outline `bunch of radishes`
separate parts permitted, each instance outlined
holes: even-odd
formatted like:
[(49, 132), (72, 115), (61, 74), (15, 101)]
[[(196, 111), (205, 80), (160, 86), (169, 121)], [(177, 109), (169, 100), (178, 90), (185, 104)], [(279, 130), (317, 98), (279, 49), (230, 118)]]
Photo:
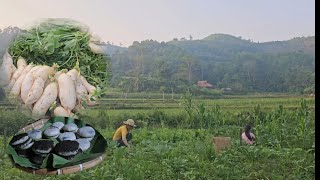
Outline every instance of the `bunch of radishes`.
[(52, 113), (56, 116), (73, 117), (77, 118), (75, 113), (84, 108), (83, 105), (84, 103), (90, 106), (98, 104), (94, 96), (96, 88), (87, 82), (87, 81), (76, 68), (69, 70), (64, 69), (57, 72), (58, 65), (53, 65), (52, 67), (45, 65), (33, 65), (32, 63), (28, 64), (24, 58), (20, 57), (17, 61), (16, 66), (13, 62), (12, 56), (8, 52), (3, 55), (3, 62), (0, 68), (0, 87), (4, 87), (8, 98), (12, 103), (17, 103), (25, 109), (32, 118), (37, 119), (45, 117), (48, 110), (52, 108), (53, 112)]

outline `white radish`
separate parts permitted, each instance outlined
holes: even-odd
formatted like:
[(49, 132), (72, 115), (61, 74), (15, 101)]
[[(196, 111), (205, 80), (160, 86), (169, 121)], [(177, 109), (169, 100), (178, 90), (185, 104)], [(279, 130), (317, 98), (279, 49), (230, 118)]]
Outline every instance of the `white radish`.
[(45, 81), (44, 90), (52, 81), (50, 79), (50, 78)]
[(86, 100), (88, 92), (87, 91), (87, 90), (83, 84), (83, 83), (80, 78), (77, 78), (76, 83), (76, 91), (77, 99), (80, 103), (81, 105), (82, 101)]
[(39, 99), (35, 104), (32, 110), (32, 117), (36, 118), (40, 118), (44, 117), (46, 113), (50, 107), (52, 103), (54, 103), (57, 98), (58, 92), (58, 87), (56, 82), (51, 82), (45, 89), (43, 92), (43, 93)]
[(94, 101), (97, 99), (94, 97), (93, 96), (94, 92), (96, 91), (96, 87), (95, 87), (87, 82), (87, 80), (82, 76), (80, 76), (80, 78), (83, 84), (86, 88), (89, 94), (87, 97), (87, 105), (89, 106), (93, 106), (98, 105), (98, 102)]
[(12, 74), (13, 72), (14, 74), (17, 69), (14, 65), (13, 63), (12, 66), (12, 72), (13, 70)]
[(33, 66), (31, 64), (29, 65), (25, 68), (24, 69), (21, 74), (20, 76), (15, 83), (12, 88), (10, 92), (11, 95), (18, 96), (20, 95), (22, 83), (24, 79), (26, 74), (30, 71)]
[[(12, 76), (8, 85), (4, 87), (5, 93), (9, 93), (14, 84), (16, 80), (12, 81)], [(14, 74), (17, 70), (17, 69), (13, 63), (12, 65), (12, 74)]]
[(54, 78), (56, 81), (57, 81), (59, 77), (62, 73), (62, 71), (59, 71), (55, 73)]
[(26, 58), (20, 57), (19, 58), (17, 61), (17, 66), (18, 68), (22, 67), (26, 67), (28, 65), (26, 60), (24, 59)]
[(55, 108), (53, 112), (54, 114), (54, 116), (56, 116), (69, 117), (70, 114), (67, 112), (67, 110), (60, 106), (59, 106)]
[(32, 104), (36, 102), (41, 96), (44, 89), (44, 85), (45, 83), (43, 79), (39, 77), (37, 77), (33, 83), (31, 88), (25, 101), (25, 104)]
[(57, 82), (59, 77), (62, 73), (66, 73), (69, 71), (67, 69), (63, 69), (59, 71), (54, 74), (54, 78)]
[(83, 84), (86, 88), (89, 94), (87, 96), (87, 105), (89, 106), (93, 106), (98, 105), (98, 102), (94, 101), (96, 100), (96, 97), (93, 97), (94, 92), (96, 91), (96, 87), (95, 87), (87, 82), (87, 80), (82, 76), (80, 76), (80, 78)]
[(70, 77), (73, 81), (75, 84), (76, 82), (78, 78), (77, 79), (79, 72), (75, 69), (71, 69), (73, 70), (68, 71), (66, 74), (70, 76)]
[(13, 74), (10, 80), (10, 83), (4, 88), (6, 92), (10, 92), (10, 91), (14, 85), (16, 81), (21, 75), (21, 74), (27, 65), (26, 61), (24, 60), (26, 59), (20, 58), (19, 58), (17, 62), (17, 64), (18, 70), (13, 64), (14, 69), (16, 69)]
[(54, 74), (55, 72), (55, 71), (54, 67), (50, 67), (45, 65), (45, 66), (40, 67), (34, 74), (33, 78), (35, 79), (33, 84), (28, 94), (28, 96), (26, 100), (25, 101), (26, 104), (31, 104), (36, 102), (41, 96), (45, 87), (45, 82), (48, 80), (49, 76)]
[(71, 113), (71, 110), (74, 109), (76, 102), (76, 91), (75, 86), (72, 80), (68, 74), (63, 73), (59, 76), (58, 80), (59, 92), (59, 97), (61, 105), (67, 110), (67, 112)]
[(103, 54), (103, 50), (102, 47), (92, 42), (91, 41), (88, 45), (90, 50), (92, 50), (90, 51), (96, 54)]
[(70, 117), (77, 119), (78, 119), (78, 115), (77, 117), (74, 113), (70, 112), (70, 113), (64, 108), (60, 106), (59, 106), (55, 108), (54, 111), (54, 116)]
[(24, 102), (25, 102), (28, 96), (28, 94), (32, 86), (34, 81), (33, 74), (34, 72), (38, 70), (41, 66), (36, 66), (32, 68), (26, 75), (22, 83), (21, 88), (21, 97), (23, 101)]
[(80, 77), (80, 78), (83, 84), (89, 93), (89, 94), (93, 94), (94, 92), (95, 90), (96, 92), (96, 87), (92, 86), (94, 85), (89, 84), (85, 78), (85, 76), (84, 78), (81, 74)]
[(39, 77), (43, 79), (44, 81), (44, 82), (48, 79), (50, 75), (54, 75), (55, 71), (54, 67), (52, 67), (44, 65), (45, 66), (43, 66), (36, 71), (34, 75), (35, 78)]
[(17, 62), (17, 69), (14, 73), (11, 79), (12, 80), (17, 80), (20, 76), (23, 71), (27, 65), (27, 63), (25, 59), (21, 58), (19, 58)]
[(99, 36), (95, 33), (91, 33), (91, 35), (90, 42), (97, 43), (101, 43), (102, 41), (101, 42), (101, 37)]
[(4, 86), (8, 84), (9, 84), (11, 78), (13, 74), (14, 69), (13, 66), (13, 60), (9, 53), (7, 52), (6, 52), (3, 57), (3, 61), (1, 66), (0, 69), (0, 87)]

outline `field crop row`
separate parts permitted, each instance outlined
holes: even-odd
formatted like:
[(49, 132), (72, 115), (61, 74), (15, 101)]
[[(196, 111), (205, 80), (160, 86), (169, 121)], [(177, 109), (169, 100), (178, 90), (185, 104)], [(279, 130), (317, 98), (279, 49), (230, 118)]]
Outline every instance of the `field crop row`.
[[(243, 98), (222, 100), (199, 100), (187, 95), (179, 101), (179, 108), (165, 109), (158, 108), (144, 109), (119, 109), (111, 110), (107, 108), (87, 110), (79, 115), (82, 120), (97, 128), (110, 144), (107, 150), (107, 158), (98, 167), (74, 174), (63, 176), (35, 176), (15, 169), (4, 152), (5, 147), (12, 136), (18, 129), (32, 121), (18, 111), (6, 110), (0, 110), (0, 164), (0, 179), (86, 179), (94, 177), (96, 179), (315, 179), (315, 112), (314, 98), (270, 98), (258, 99), (254, 98), (248, 99)], [(115, 130), (115, 124), (132, 117), (139, 127), (133, 130), (133, 147), (130, 149), (113, 147), (112, 136)], [(240, 145), (239, 138), (239, 132), (249, 122), (253, 127), (253, 132), (257, 138), (257, 143), (253, 146)], [(213, 136), (227, 136), (232, 138), (232, 148), (220, 154), (215, 153), (211, 141)]]

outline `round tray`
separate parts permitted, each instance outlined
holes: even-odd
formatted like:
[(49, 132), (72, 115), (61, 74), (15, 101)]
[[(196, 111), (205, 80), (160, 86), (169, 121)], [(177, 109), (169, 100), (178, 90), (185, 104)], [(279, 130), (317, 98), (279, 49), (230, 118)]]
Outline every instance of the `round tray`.
[[(50, 175), (70, 174), (76, 172), (77, 172), (94, 167), (95, 166), (102, 162), (106, 156), (105, 152), (98, 157), (94, 159), (81, 164), (66, 167), (58, 169), (35, 169), (23, 167), (17, 164), (15, 164), (15, 167), (26, 172), (35, 174)], [(39, 129), (43, 127), (43, 125), (50, 119), (44, 118), (46, 119), (40, 119), (26, 126), (18, 131), (18, 133), (20, 133), (28, 131), (34, 129)]]
[(85, 169), (88, 169), (93, 167), (97, 165), (102, 162), (106, 155), (104, 154), (103, 154), (97, 158), (81, 164), (72, 166), (66, 167), (59, 169), (54, 170), (46, 169), (37, 169), (27, 168), (20, 166), (16, 164), (15, 167), (26, 172), (35, 174), (50, 175), (51, 175), (69, 174), (81, 171)]
[(45, 123), (50, 119), (48, 118), (42, 118), (44, 119), (40, 119), (30, 124), (29, 124), (18, 131), (18, 133), (22, 133), (33, 129), (38, 129), (42, 128)]

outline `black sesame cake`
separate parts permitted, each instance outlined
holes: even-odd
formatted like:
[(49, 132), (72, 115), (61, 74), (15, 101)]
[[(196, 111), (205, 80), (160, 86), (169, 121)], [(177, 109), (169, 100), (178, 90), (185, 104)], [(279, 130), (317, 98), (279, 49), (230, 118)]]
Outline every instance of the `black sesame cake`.
[(13, 137), (10, 142), (9, 144), (12, 146), (15, 146), (23, 143), (29, 140), (29, 137), (27, 133), (20, 133), (22, 134), (18, 134), (14, 136)]
[(53, 150), (54, 146), (54, 142), (51, 140), (38, 140), (40, 141), (35, 141), (32, 147), (33, 152), (36, 154), (47, 154), (51, 152)]
[(66, 141), (62, 141), (58, 143), (57, 143), (54, 149), (54, 152), (59, 155), (67, 158), (70, 156), (71, 157), (77, 154), (79, 150), (79, 143), (77, 141), (65, 140)]
[(23, 157), (27, 158), (32, 156), (33, 153), (32, 152), (31, 148), (27, 149), (16, 149), (16, 151), (17, 155)]
[(32, 139), (32, 138), (29, 137), (28, 140), (21, 144), (15, 146), (14, 148), (16, 149), (25, 150), (31, 148), (34, 143)]
[(46, 156), (38, 155), (34, 155), (30, 157), (30, 161), (35, 164), (40, 165), (42, 164), (44, 159), (45, 159)]

